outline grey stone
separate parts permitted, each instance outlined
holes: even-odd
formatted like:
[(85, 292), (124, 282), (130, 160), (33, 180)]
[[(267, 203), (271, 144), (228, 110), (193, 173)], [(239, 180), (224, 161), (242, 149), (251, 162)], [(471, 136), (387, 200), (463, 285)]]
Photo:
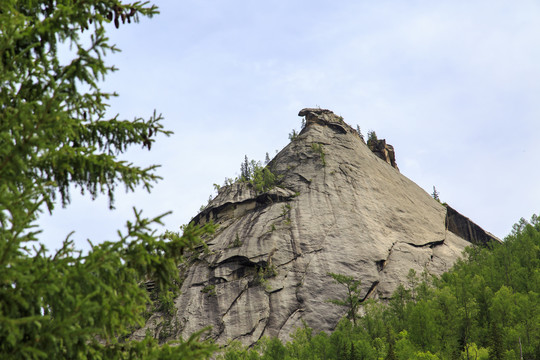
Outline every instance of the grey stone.
[[(265, 335), (288, 339), (292, 331), (304, 321), (316, 331), (332, 331), (346, 310), (327, 301), (345, 296), (345, 289), (334, 282), (328, 272), (347, 274), (361, 280), (362, 297), (387, 300), (399, 284), (406, 284), (408, 271), (413, 268), (419, 275), (425, 270), (437, 276), (448, 270), (459, 257), (466, 246), (498, 240), (465, 217), (436, 201), (427, 193), (397, 170), (392, 147), (392, 161), (382, 159), (371, 151), (355, 130), (345, 123), (342, 118), (325, 109), (303, 109), (299, 114), (306, 117), (306, 125), (294, 141), (287, 145), (268, 165), (280, 178), (279, 186), (265, 193), (257, 193), (249, 183), (238, 183), (221, 188), (217, 196), (193, 221), (200, 224), (211, 220), (219, 225), (218, 231), (208, 242), (210, 254), (204, 255), (187, 270), (180, 295), (175, 301), (177, 312), (173, 337), (187, 337), (191, 333), (209, 325), (214, 326), (209, 334), (219, 345), (236, 338), (249, 346)], [(161, 319), (155, 313), (134, 336), (141, 336), (148, 330), (158, 335)], [(214, 293), (201, 291), (209, 284), (214, 284)]]

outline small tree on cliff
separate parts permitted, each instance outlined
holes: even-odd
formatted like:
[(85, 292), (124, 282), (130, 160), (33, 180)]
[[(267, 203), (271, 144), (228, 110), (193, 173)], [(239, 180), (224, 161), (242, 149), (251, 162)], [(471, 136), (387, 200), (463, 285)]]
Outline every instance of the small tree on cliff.
[(432, 195), (433, 199), (439, 202), (440, 202), (440, 197), (438, 196), (441, 194), (437, 191), (435, 186), (433, 186), (433, 191), (431, 195)]
[[(199, 333), (173, 346), (160, 346), (150, 335), (141, 341), (121, 341), (135, 328), (143, 324), (143, 316), (149, 297), (142, 283), (147, 276), (154, 278), (158, 286), (169, 287), (178, 276), (177, 264), (183, 260), (182, 252), (199, 244), (202, 235), (212, 230), (212, 226), (198, 228), (190, 225), (184, 228), (182, 235), (174, 233), (156, 234), (150, 225), (161, 222), (161, 216), (149, 219), (142, 217), (140, 211), (135, 211), (135, 220), (127, 223), (127, 230), (119, 235), (118, 241), (94, 245), (86, 256), (74, 249), (68, 235), (59, 251), (50, 255), (39, 241), (38, 217), (46, 209), (52, 213), (57, 196), (65, 206), (70, 202), (70, 189), (75, 186), (95, 197), (104, 193), (113, 205), (116, 186), (121, 184), (131, 191), (141, 185), (148, 191), (159, 178), (155, 173), (156, 166), (142, 168), (120, 160), (117, 156), (133, 145), (150, 149), (157, 134), (170, 135), (162, 126), (160, 116), (130, 121), (104, 117), (107, 101), (113, 94), (101, 92), (97, 84), (114, 68), (103, 63), (103, 54), (117, 49), (109, 44), (104, 25), (112, 21), (118, 29), (121, 23), (136, 21), (139, 16), (151, 16), (157, 13), (157, 8), (146, 3), (125, 3), (120, 0), (56, 1), (1, 0), (0, 5), (0, 169), (0, 354), (2, 359), (136, 359), (206, 358), (212, 354), (213, 345), (198, 342)], [(76, 50), (70, 62), (61, 62), (58, 57), (58, 45), (68, 42)], [(87, 45), (79, 39), (84, 30), (92, 32)]]
[(338, 284), (344, 285), (347, 289), (347, 296), (344, 300), (336, 299), (327, 300), (331, 303), (342, 306), (347, 307), (348, 311), (347, 313), (347, 317), (352, 320), (354, 325), (357, 326), (358, 310), (362, 300), (360, 296), (361, 289), (360, 288), (361, 280), (356, 280), (352, 277), (341, 274), (332, 273), (328, 273)]
[(244, 160), (241, 164), (241, 169), (240, 180), (243, 181), (249, 181), (251, 178), (250, 162), (249, 161), (247, 155), (245, 155), (245, 159)]
[(359, 125), (357, 125), (356, 130), (362, 141), (363, 142), (365, 143), (365, 140), (363, 135), (361, 131), (361, 129)]
[(369, 130), (367, 135), (368, 139), (367, 141), (367, 145), (371, 147), (375, 145), (375, 144), (378, 140), (377, 136), (375, 131), (371, 130)]

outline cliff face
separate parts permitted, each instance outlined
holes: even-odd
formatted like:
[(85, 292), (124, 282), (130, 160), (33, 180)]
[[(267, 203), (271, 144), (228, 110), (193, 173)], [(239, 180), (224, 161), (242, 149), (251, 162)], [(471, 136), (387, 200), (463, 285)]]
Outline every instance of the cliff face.
[(208, 242), (210, 253), (201, 255), (186, 271), (180, 295), (175, 301), (177, 313), (173, 319), (167, 319), (160, 313), (154, 313), (145, 326), (133, 335), (139, 337), (150, 331), (163, 340), (184, 337), (208, 325), (213, 325), (210, 336), (220, 344), (234, 338), (251, 345), (264, 335), (286, 338), (304, 321), (316, 330), (331, 331), (346, 310), (326, 301), (345, 296), (345, 289), (335, 283), (328, 272), (350, 275), (361, 280), (363, 297), (387, 299), (400, 283), (406, 283), (406, 276), (410, 269), (438, 274), (448, 270), (469, 244), (496, 241), (494, 237), (454, 210), (442, 205), (396, 169), (393, 152), (390, 160), (383, 160), (368, 148), (357, 133), (329, 110), (305, 109), (298, 115), (306, 117), (306, 125), (297, 138), (284, 148), (268, 165), (280, 177), (279, 186), (265, 193), (257, 193), (249, 183), (238, 183), (222, 188), (216, 198), (192, 220), (201, 224), (211, 220), (220, 225), (218, 231)]

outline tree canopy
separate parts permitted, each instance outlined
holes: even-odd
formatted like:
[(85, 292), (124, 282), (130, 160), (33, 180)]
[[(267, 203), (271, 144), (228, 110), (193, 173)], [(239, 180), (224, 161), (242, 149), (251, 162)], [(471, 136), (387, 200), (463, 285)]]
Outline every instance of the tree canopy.
[[(153, 228), (164, 215), (148, 219), (135, 209), (133, 221), (127, 221), (126, 231), (118, 233), (118, 241), (93, 245), (87, 255), (77, 251), (68, 235), (59, 251), (50, 254), (39, 242), (38, 218), (42, 211), (53, 211), (58, 198), (64, 207), (70, 203), (70, 191), (76, 188), (94, 198), (100, 194), (107, 196), (112, 208), (116, 186), (122, 185), (132, 192), (139, 186), (149, 190), (158, 178), (154, 166), (143, 168), (119, 159), (119, 155), (134, 145), (150, 149), (157, 135), (171, 135), (162, 125), (161, 116), (155, 115), (147, 119), (122, 120), (117, 116), (106, 118), (107, 101), (116, 94), (101, 91), (100, 82), (115, 68), (105, 63), (107, 53), (117, 51), (106, 36), (107, 23), (117, 27), (139, 20), (140, 15), (150, 17), (158, 13), (157, 8), (147, 2), (125, 2), (118, 0), (1, 0), (0, 5), (0, 358), (5, 359), (57, 359), (206, 358), (213, 352), (213, 344), (198, 342), (199, 332), (186, 341), (180, 339), (174, 346), (162, 345), (150, 335), (140, 341), (129, 341), (129, 334), (144, 323), (143, 315), (150, 300), (143, 282), (152, 278), (160, 290), (179, 286), (177, 265), (185, 261), (184, 250), (201, 246), (201, 236), (214, 230), (212, 224), (199, 228), (188, 224), (181, 233), (169, 232), (158, 234)], [(59, 58), (59, 47), (71, 45), (72, 58), (68, 60)]]

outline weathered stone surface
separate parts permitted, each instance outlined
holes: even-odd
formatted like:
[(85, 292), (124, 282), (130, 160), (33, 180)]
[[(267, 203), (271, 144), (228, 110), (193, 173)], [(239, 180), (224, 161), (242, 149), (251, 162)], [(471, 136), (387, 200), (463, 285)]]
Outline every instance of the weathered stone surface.
[(380, 140), (369, 140), (367, 144), (371, 151), (380, 158), (395, 168), (399, 170), (396, 161), (395, 156), (395, 152), (393, 146), (389, 144), (387, 144), (385, 138)]
[(476, 245), (485, 245), (489, 243), (495, 237), (492, 233), (487, 232), (474, 223), (469, 219), (458, 212), (454, 209), (447, 205), (447, 212), (446, 225), (447, 229), (461, 237), (467, 239), (471, 242)]
[[(387, 299), (400, 283), (406, 284), (406, 277), (410, 269), (440, 274), (450, 268), (467, 245), (497, 240), (469, 220), (439, 203), (413, 182), (400, 174), (392, 163), (381, 159), (368, 148), (353, 129), (330, 111), (323, 109), (304, 109), (299, 114), (306, 117), (306, 125), (295, 140), (285, 147), (269, 164), (272, 171), (281, 177), (279, 187), (260, 195), (248, 184), (236, 184), (222, 188), (217, 196), (193, 221), (201, 224), (211, 220), (220, 225), (217, 233), (208, 242), (210, 253), (201, 256), (188, 270), (175, 306), (179, 310), (169, 329), (169, 338), (184, 337), (208, 325), (214, 326), (209, 336), (222, 344), (234, 338), (251, 345), (263, 335), (276, 336), (285, 339), (304, 321), (316, 330), (331, 331), (346, 311), (326, 300), (345, 296), (345, 289), (334, 282), (327, 272), (347, 274), (362, 280), (362, 294), (367, 298)], [(136, 335), (141, 336), (148, 330), (159, 336), (163, 322), (158, 313)]]

